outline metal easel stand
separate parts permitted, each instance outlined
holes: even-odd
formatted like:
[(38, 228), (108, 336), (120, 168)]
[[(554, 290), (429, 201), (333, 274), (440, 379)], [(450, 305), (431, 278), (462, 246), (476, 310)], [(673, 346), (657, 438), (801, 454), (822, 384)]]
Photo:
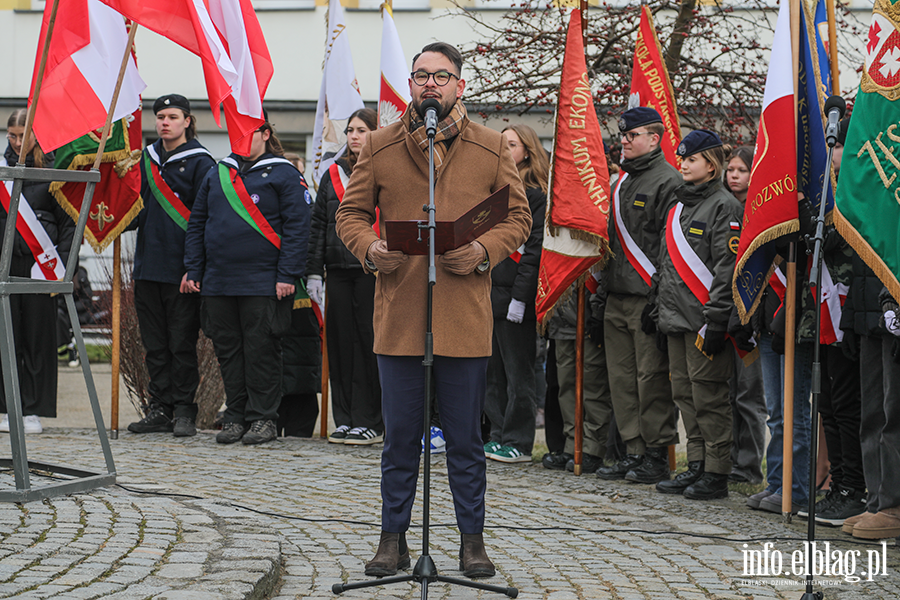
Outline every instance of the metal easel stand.
[[(0, 180), (14, 180), (0, 258), (0, 361), (9, 420), (12, 458), (0, 458), (0, 467), (13, 467), (16, 490), (0, 489), (0, 502), (29, 502), (66, 494), (86, 491), (116, 483), (116, 475), (114, 463), (88, 359), (73, 297), (73, 281), (80, 244), (83, 237), (94, 190), (101, 177), (97, 168), (87, 172), (16, 166), (0, 167)], [(104, 456), (107, 470), (106, 474), (67, 466), (28, 460), (25, 441), (15, 346), (13, 335), (10, 296), (14, 294), (55, 294), (64, 295), (75, 338), (97, 430)], [(46, 281), (10, 276), (13, 241), (16, 233), (16, 222), (23, 184), (25, 180), (47, 181), (86, 182), (86, 189), (69, 254), (63, 281)], [(74, 477), (70, 480), (56, 481), (46, 486), (31, 487), (30, 468)]]

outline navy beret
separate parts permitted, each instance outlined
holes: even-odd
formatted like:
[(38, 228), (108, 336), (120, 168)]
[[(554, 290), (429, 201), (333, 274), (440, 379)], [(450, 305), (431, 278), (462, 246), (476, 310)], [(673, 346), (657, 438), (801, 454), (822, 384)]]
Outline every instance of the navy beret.
[(716, 133), (710, 130), (702, 129), (692, 131), (686, 136), (682, 140), (677, 149), (676, 154), (682, 157), (687, 157), (709, 149), (723, 146), (723, 142)]
[(618, 122), (618, 126), (621, 132), (626, 132), (641, 126), (645, 126), (654, 123), (662, 123), (662, 119), (659, 113), (655, 109), (647, 107), (636, 107), (626, 111), (620, 118)]
[(154, 102), (153, 109), (154, 114), (158, 113), (161, 110), (168, 108), (178, 108), (182, 110), (187, 114), (191, 113), (189, 100), (182, 95), (174, 94), (168, 94), (170, 95), (161, 96)]

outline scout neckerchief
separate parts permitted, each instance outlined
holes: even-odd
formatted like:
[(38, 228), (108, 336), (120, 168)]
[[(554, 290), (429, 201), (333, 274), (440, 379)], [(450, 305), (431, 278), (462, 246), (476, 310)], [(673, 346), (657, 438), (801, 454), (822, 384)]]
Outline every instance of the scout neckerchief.
[(615, 231), (620, 240), (625, 254), (629, 262), (648, 286), (650, 286), (652, 276), (656, 273), (656, 269), (653, 264), (631, 236), (624, 224), (621, 212), (620, 199), (620, 190), (623, 183), (628, 178), (628, 173), (622, 173), (618, 180), (614, 194)]
[[(161, 176), (160, 169), (160, 159), (153, 145), (146, 147), (143, 157), (145, 171), (149, 187), (154, 197), (164, 211), (181, 229), (186, 231), (190, 215), (190, 211)], [(183, 159), (198, 154), (205, 154), (212, 156), (206, 149), (201, 147), (179, 152), (168, 157), (166, 161)]]
[[(32, 268), (31, 278), (52, 281), (58, 281), (64, 279), (65, 269), (56, 247), (35, 214), (23, 192), (20, 197), (16, 227), (18, 233), (22, 236), (35, 260), (35, 264)], [(10, 205), (13, 181), (7, 180), (0, 188), (0, 202), (8, 214)], [(0, 156), (0, 167), (8, 166), (5, 156)]]
[[(218, 171), (220, 184), (231, 208), (256, 231), (277, 248), (281, 250), (281, 237), (272, 227), (253, 201), (243, 182), (242, 178), (236, 173), (234, 178), (231, 177), (228, 165), (238, 166), (232, 159), (227, 158), (218, 164)], [(313, 307), (315, 312), (317, 304), (312, 303), (307, 293), (304, 281), (295, 281), (294, 309)], [(278, 163), (282, 163), (294, 166), (284, 158), (270, 158), (258, 161), (254, 167)]]
[[(438, 122), (434, 142), (434, 162), (436, 178), (441, 170), (448, 147), (444, 142), (449, 142), (463, 131), (468, 123), (467, 112), (465, 107), (460, 100), (457, 100), (447, 117)], [(401, 116), (401, 120), (418, 146), (427, 156), (428, 148), (428, 139), (424, 123), (424, 118), (418, 114), (411, 102), (406, 112)]]
[[(678, 274), (701, 304), (705, 305), (710, 301), (709, 292), (713, 283), (714, 275), (694, 250), (686, 238), (680, 222), (680, 218), (684, 207), (683, 203), (679, 202), (669, 210), (666, 228), (666, 247), (669, 255)], [(749, 352), (734, 346), (746, 364), (750, 364), (756, 358), (755, 349)], [(708, 324), (704, 324), (698, 333), (695, 345), (701, 352)], [(725, 336), (734, 343), (733, 338), (729, 335)]]

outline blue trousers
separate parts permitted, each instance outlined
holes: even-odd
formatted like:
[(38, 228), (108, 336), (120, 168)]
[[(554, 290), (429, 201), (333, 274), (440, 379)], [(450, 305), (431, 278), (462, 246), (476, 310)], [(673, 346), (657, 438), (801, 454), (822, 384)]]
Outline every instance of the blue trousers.
[[(447, 463), (449, 482), (459, 529), (462, 534), (482, 534), (485, 514), (486, 462), (481, 435), (481, 417), (484, 407), (488, 358), (460, 358), (435, 356), (433, 377), (443, 433), (447, 444)], [(404, 532), (408, 530), (417, 484), (424, 423), (425, 375), (422, 356), (397, 356), (377, 355), (382, 388), (382, 410), (385, 429), (385, 442), (382, 455), (382, 530), (394, 533)]]
[[(793, 461), (792, 502), (805, 505), (808, 501), (810, 446), (810, 397), (812, 354), (812, 343), (798, 343), (795, 347), (794, 386)], [(783, 396), (784, 357), (771, 350), (772, 336), (766, 333), (761, 336), (760, 345), (763, 378), (768, 415), (767, 423), (771, 436), (767, 449), (766, 458), (767, 470), (766, 477), (768, 490), (777, 493), (782, 494), (783, 443), (784, 439)]]

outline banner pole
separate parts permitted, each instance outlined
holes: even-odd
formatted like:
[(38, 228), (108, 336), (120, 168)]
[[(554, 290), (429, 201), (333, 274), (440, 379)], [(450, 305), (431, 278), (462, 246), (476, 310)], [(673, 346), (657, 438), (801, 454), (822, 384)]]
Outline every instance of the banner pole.
[(110, 439), (118, 439), (119, 417), (119, 383), (121, 352), (121, 287), (122, 283), (121, 270), (121, 247), (120, 236), (117, 236), (113, 243), (113, 270), (112, 293), (112, 316), (111, 389)]
[(321, 383), (320, 437), (324, 439), (328, 438), (328, 419), (329, 381), (329, 369), (326, 328), (326, 317), (328, 308), (328, 293), (326, 288), (324, 295), (324, 307), (322, 313), (322, 331), (321, 335), (322, 343), (322, 358)]
[(585, 287), (582, 283), (578, 286), (577, 297), (577, 313), (575, 347), (576, 362), (575, 367), (575, 411), (574, 434), (574, 472), (576, 476), (581, 475), (583, 455), (584, 405), (584, 343), (585, 327), (584, 323), (585, 307)]
[(827, 0), (826, 10), (827, 14), (829, 42), (828, 48), (829, 54), (829, 60), (831, 68), (832, 86), (832, 95), (840, 95), (840, 88), (838, 59), (836, 29), (835, 4), (835, 0)]
[[(119, 380), (121, 332), (121, 252), (120, 235), (114, 241), (112, 307), (112, 311), (111, 402), (110, 435), (112, 440), (118, 439)], [(132, 49), (138, 25), (132, 22), (117, 80), (100, 140), (92, 170), (99, 170), (106, 143), (112, 126), (112, 121), (128, 62)]]
[(51, 10), (51, 15), (49, 21), (37, 75), (33, 98), (27, 110), (25, 129), (23, 136), (22, 146), (22, 150), (16, 162), (20, 166), (24, 166), (24, 158), (27, 154), (28, 143), (32, 134), (34, 119), (42, 85), (44, 73), (57, 14), (58, 10), (59, 0), (54, 0)]
[[(783, 404), (783, 450), (782, 487), (782, 515), (785, 522), (790, 524), (792, 515), (793, 447), (795, 342), (796, 297), (797, 279), (796, 275), (797, 241), (791, 241), (789, 248), (789, 254), (787, 264), (785, 303), (785, 354)], [(791, 41), (794, 96), (794, 140), (797, 136), (797, 111), (799, 66), (798, 62), (799, 50), (799, 0), (791, 0), (790, 11)]]

